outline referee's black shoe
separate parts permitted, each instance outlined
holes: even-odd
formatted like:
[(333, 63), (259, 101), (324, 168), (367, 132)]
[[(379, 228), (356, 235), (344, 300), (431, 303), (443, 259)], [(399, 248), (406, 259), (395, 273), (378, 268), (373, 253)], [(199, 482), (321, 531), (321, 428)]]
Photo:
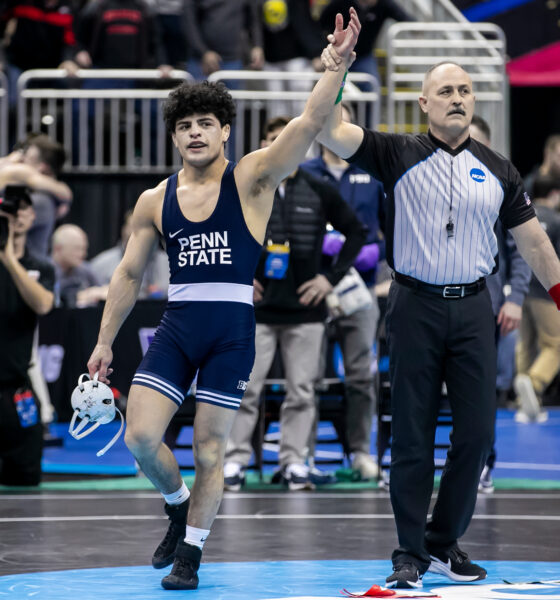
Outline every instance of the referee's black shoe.
[(175, 590), (193, 590), (198, 587), (199, 579), (197, 574), (200, 564), (202, 551), (199, 547), (188, 544), (181, 540), (177, 546), (173, 566), (170, 574), (163, 578), (161, 582), (163, 588)]
[(422, 587), (422, 576), (419, 571), (418, 567), (414, 564), (409, 562), (402, 562), (404, 563), (393, 565), (393, 574), (386, 578), (386, 584), (388, 588), (396, 588), (405, 589), (418, 588)]
[(461, 551), (457, 546), (450, 549), (442, 551), (428, 548), (430, 554), (431, 562), (428, 571), (444, 575), (450, 579), (457, 582), (471, 582), (485, 579), (487, 575), (487, 571), (480, 566), (470, 561), (466, 552)]
[(170, 522), (164, 538), (155, 551), (152, 557), (152, 566), (157, 569), (164, 568), (173, 562), (177, 545), (180, 540), (184, 540), (186, 533), (186, 523), (189, 504), (189, 498), (186, 501), (178, 505), (171, 505), (165, 504), (165, 511), (168, 516)]

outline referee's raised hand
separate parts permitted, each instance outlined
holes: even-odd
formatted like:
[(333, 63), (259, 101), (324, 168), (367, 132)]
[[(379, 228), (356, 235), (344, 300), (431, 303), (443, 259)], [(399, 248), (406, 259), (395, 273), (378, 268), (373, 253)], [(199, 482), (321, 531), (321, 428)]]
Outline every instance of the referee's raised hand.
[(343, 26), (343, 17), (339, 12), (336, 16), (335, 27), (334, 32), (327, 37), (329, 45), (323, 52), (321, 59), (324, 67), (329, 70), (338, 71), (340, 65), (343, 61), (346, 69), (352, 64), (356, 56), (353, 50), (357, 41), (361, 28), (361, 24), (353, 6), (350, 10), (350, 19), (346, 30)]

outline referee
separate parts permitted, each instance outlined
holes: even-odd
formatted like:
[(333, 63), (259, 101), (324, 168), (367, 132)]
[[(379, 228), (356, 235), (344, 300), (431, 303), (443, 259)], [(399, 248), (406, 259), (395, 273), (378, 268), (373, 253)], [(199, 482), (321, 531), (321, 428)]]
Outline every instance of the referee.
[[(494, 428), (496, 361), (494, 337), (495, 323), (485, 278), (497, 269), (498, 244), (494, 230), (498, 219), (512, 233), (519, 251), (560, 307), (560, 263), (549, 240), (539, 223), (518, 172), (508, 160), (468, 136), (475, 103), (471, 78), (460, 66), (449, 61), (432, 66), (425, 75), (419, 103), (429, 122), (429, 134), (413, 135), (380, 134), (341, 121), (339, 105), (318, 140), (341, 157), (359, 166), (384, 183), (387, 200), (386, 246), (388, 262), (395, 272), (388, 299), (387, 319), (392, 405), (392, 456), (390, 489), (399, 542), (392, 556), (394, 572), (386, 579), (388, 587), (418, 588), (427, 569), (461, 582), (484, 579), (487, 571), (471, 562), (456, 542), (465, 533), (474, 511), (479, 478), (491, 448)], [(434, 439), (443, 380), (447, 387), (453, 418), (451, 443), (431, 521), (426, 524), (434, 476)], [(330, 35), (331, 46), (322, 54), (325, 68), (336, 69), (336, 40)]]

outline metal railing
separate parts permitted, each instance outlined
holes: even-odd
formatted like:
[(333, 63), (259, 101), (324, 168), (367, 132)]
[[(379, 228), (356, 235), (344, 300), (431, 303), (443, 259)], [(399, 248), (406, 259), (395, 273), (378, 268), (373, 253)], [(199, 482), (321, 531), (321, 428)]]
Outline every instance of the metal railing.
[[(285, 106), (293, 106), (285, 116), (296, 116), (301, 113), (304, 103), (308, 98), (313, 84), (321, 77), (321, 73), (314, 72), (288, 73), (273, 71), (241, 71), (218, 71), (209, 76), (209, 81), (222, 81), (230, 85), (230, 92), (236, 104), (237, 114), (234, 130), (234, 147), (230, 156), (239, 159), (244, 154), (259, 147), (264, 122), (270, 115), (279, 116), (275, 106), (280, 102)], [(381, 94), (379, 82), (367, 73), (349, 73), (344, 93), (344, 101), (352, 104), (356, 112), (356, 120), (358, 124), (375, 128), (379, 123)], [(268, 82), (310, 82), (309, 89), (304, 91), (286, 90), (280, 93), (266, 89)], [(244, 82), (244, 89), (237, 89), (230, 82)], [(372, 91), (362, 91), (356, 84), (366, 85)]]
[(453, 3), (451, 0), (410, 0), (411, 5), (413, 5), (415, 14), (424, 21), (450, 22), (469, 22), (457, 7)]
[(498, 151), (507, 155), (509, 151), (509, 101), (508, 86), (505, 68), (505, 50), (506, 46), (504, 32), (498, 26), (488, 23), (400, 23), (392, 25), (388, 31), (387, 82), (388, 93), (387, 118), (389, 131), (405, 133), (418, 133), (427, 130), (427, 121), (418, 104), (425, 72), (432, 65), (445, 60), (456, 62), (465, 68), (472, 78), (476, 101), (476, 113), (488, 121), (492, 130), (492, 146)]
[(8, 85), (6, 76), (0, 70), (0, 156), (5, 156), (8, 151)]
[(180, 164), (180, 158), (174, 149), (161, 116), (161, 103), (167, 98), (170, 88), (182, 81), (194, 79), (185, 71), (173, 70), (170, 78), (161, 78), (158, 70), (80, 70), (75, 77), (68, 77), (63, 69), (25, 71), (18, 80), (17, 136), (20, 140), (30, 131), (43, 131), (63, 145), (69, 156), (65, 170), (70, 172), (101, 171), (142, 171), (167, 172)]
[[(69, 172), (106, 172), (135, 171), (168, 172), (181, 166), (181, 161), (166, 131), (161, 115), (161, 104), (168, 95), (169, 89), (154, 89), (154, 86), (175, 83), (181, 80), (192, 80), (192, 76), (184, 71), (173, 71), (170, 79), (161, 79), (157, 70), (80, 70), (75, 78), (69, 78), (63, 70), (31, 70), (23, 73), (18, 81), (17, 137), (22, 140), (29, 131), (43, 131), (64, 146), (69, 156), (65, 170)], [(246, 153), (259, 147), (262, 126), (278, 102), (289, 102), (298, 107), (297, 114), (301, 111), (314, 83), (322, 74), (313, 72), (299, 73), (285, 73), (269, 71), (218, 71), (210, 76), (209, 81), (221, 80), (228, 83), (236, 105), (237, 116), (227, 156), (238, 160)], [(344, 99), (355, 106), (358, 123), (374, 127), (379, 123), (380, 107), (380, 88), (376, 79), (367, 74), (353, 73), (348, 76)], [(277, 92), (266, 89), (269, 81), (309, 81), (309, 90)], [(371, 91), (362, 91), (357, 85), (367, 86)]]

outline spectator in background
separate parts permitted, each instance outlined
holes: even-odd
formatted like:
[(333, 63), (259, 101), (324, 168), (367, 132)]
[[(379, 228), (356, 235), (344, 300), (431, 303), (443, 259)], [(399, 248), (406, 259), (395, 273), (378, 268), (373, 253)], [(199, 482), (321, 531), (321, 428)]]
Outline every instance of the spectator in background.
[[(514, 381), (514, 387), (518, 397), (519, 408), (515, 416), (516, 421), (521, 423), (538, 422), (545, 422), (549, 415), (542, 407), (542, 395), (560, 370), (560, 316), (555, 304), (533, 274), (529, 287), (529, 291), (524, 303), (520, 329), (520, 336), (516, 351), (517, 376)], [(560, 179), (540, 174), (533, 182), (533, 203), (538, 220), (548, 235), (558, 255), (560, 256), (560, 217), (557, 212), (560, 205)]]
[[(374, 53), (377, 38), (383, 25), (387, 19), (393, 19), (397, 21), (416, 21), (415, 17), (403, 8), (394, 0), (332, 0), (324, 9), (320, 18), (321, 25), (324, 30), (328, 31), (333, 20), (338, 12), (346, 16), (350, 6), (354, 6), (362, 24), (362, 29), (359, 40), (355, 48), (356, 59), (349, 71), (369, 73), (381, 83), (376, 59)], [(360, 84), (359, 87), (366, 89), (365, 84)]]
[[(243, 68), (247, 42), (249, 47), (249, 57), (247, 61), (251, 69), (261, 69), (264, 61), (261, 24), (259, 19), (257, 0), (186, 0), (186, 16), (187, 38), (190, 46), (191, 56), (188, 62), (188, 71), (198, 80), (204, 79), (217, 70), (238, 70)], [(228, 79), (227, 84), (230, 89), (240, 87), (236, 82)]]
[[(57, 220), (64, 218), (68, 213), (72, 200), (72, 193), (61, 198), (46, 191), (36, 190), (31, 193), (36, 216), (35, 221), (27, 236), (27, 242), (30, 249), (40, 256), (48, 256), (51, 236)], [(45, 135), (41, 134), (29, 137), (24, 146), (22, 158), (23, 163), (35, 169), (40, 173), (57, 181), (66, 159), (66, 153), (62, 145)]]
[(0, 191), (8, 185), (19, 185), (26, 186), (31, 194), (33, 201), (37, 206), (35, 223), (27, 234), (27, 245), (39, 256), (46, 257), (48, 243), (56, 218), (65, 215), (72, 200), (72, 192), (66, 184), (57, 180), (56, 176), (64, 161), (64, 151), (61, 146), (43, 135), (33, 135), (21, 144), (22, 149), (14, 151), (0, 162)]
[(0, 18), (0, 37), (3, 37), (3, 44), (0, 44), (0, 69), (3, 65), (9, 81), (9, 96), (10, 106), (15, 107), (17, 99), (17, 79), (24, 70), (43, 68), (62, 68), (67, 70), (68, 74), (73, 74), (78, 67), (74, 61), (76, 50), (76, 42), (74, 34), (74, 20), (72, 2), (68, 0), (8, 0), (3, 3)]
[(524, 184), (528, 193), (532, 196), (534, 195), (533, 185), (536, 178), (540, 175), (545, 176), (549, 176), (556, 179), (560, 179), (560, 134), (549, 135), (545, 142), (543, 153), (543, 161), (541, 165), (535, 167), (524, 179)]
[(173, 67), (181, 70), (185, 69), (188, 48), (186, 30), (187, 30), (186, 15), (186, 0), (152, 0), (155, 5), (159, 27), (161, 32), (163, 46), (165, 54), (164, 62)]
[[(90, 267), (100, 285), (108, 285), (116, 268), (121, 261), (129, 238), (131, 234), (131, 221), (133, 209), (126, 212), (121, 230), (120, 241), (113, 247), (100, 253), (90, 261)], [(156, 247), (146, 268), (138, 296), (139, 299), (160, 298), (166, 298), (169, 281), (169, 266), (166, 252)]]
[[(165, 52), (158, 23), (155, 12), (147, 0), (98, 0), (88, 3), (78, 15), (76, 28), (79, 51), (75, 58), (82, 68), (131, 70), (127, 79), (84, 79), (81, 85), (83, 89), (131, 89), (138, 85), (133, 78), (133, 69), (158, 69), (160, 78), (151, 84), (158, 87), (170, 83), (171, 66), (165, 63)], [(73, 149), (72, 154), (74, 163), (93, 162), (93, 150), (91, 142), (95, 138), (93, 127), (95, 108), (93, 101), (88, 101), (88, 135), (86, 139), (77, 127), (73, 129)], [(152, 158), (156, 156), (156, 127), (158, 112), (157, 101), (150, 101), (150, 115), (151, 137), (150, 153)], [(72, 101), (73, 121), (77, 122), (79, 118), (80, 105), (78, 101)], [(140, 119), (140, 102), (135, 102), (136, 119)], [(129, 120), (128, 110), (123, 107), (123, 114)], [(90, 141), (90, 147), (85, 146), (85, 139)], [(147, 82), (143, 81), (141, 86), (145, 87)]]
[[(527, 293), (531, 276), (531, 270), (518, 251), (512, 236), (503, 226), (501, 222), (497, 222), (495, 230), (498, 243), (498, 271), (487, 278), (487, 286), (489, 291), (496, 320), (497, 366), (496, 388), (497, 404), (503, 403), (513, 383), (517, 333), (521, 320), (523, 302)], [(473, 115), (469, 129), (470, 138), (491, 147), (491, 131), (487, 122), (481, 116)], [(480, 478), (479, 491), (483, 493), (493, 493), (494, 489), (492, 474), (497, 457), (495, 441)]]
[(52, 259), (55, 265), (57, 304), (69, 308), (83, 307), (95, 304), (106, 298), (107, 286), (99, 286), (99, 282), (90, 267), (85, 261), (88, 249), (88, 239), (86, 233), (78, 226), (71, 224), (66, 224), (58, 227), (55, 231), (52, 238)]
[(165, 54), (156, 16), (150, 5), (144, 0), (100, 0), (87, 3), (79, 14), (76, 27), (79, 50), (76, 59), (81, 67), (107, 68), (122, 69), (159, 68), (163, 76), (167, 76), (172, 68), (164, 62)]
[(28, 376), (28, 369), (30, 365), (34, 335), (37, 325), (37, 317), (49, 312), (53, 305), (54, 269), (47, 261), (31, 254), (26, 246), (26, 234), (32, 224), (34, 215), (29, 196), (23, 195), (20, 199), (16, 215), (0, 213), (6, 229), (0, 244), (0, 321), (2, 332), (2, 342), (0, 346), (0, 485), (39, 485), (41, 477), (41, 463), (43, 440), (43, 429), (40, 418), (40, 407)]
[[(317, 377), (324, 334), (325, 307), (323, 300), (352, 264), (365, 240), (366, 230), (334, 188), (300, 169), (282, 182), (277, 190), (265, 238), (266, 242), (255, 274), (254, 293), (256, 324), (256, 356), (250, 380), (226, 446), (224, 473), (225, 490), (238, 491), (243, 483), (252, 452), (251, 440), (258, 417), (261, 392), (279, 344), (287, 385), (286, 394), (280, 409), (281, 432), (279, 462), (283, 479), (291, 490), (304, 489), (310, 485), (307, 450), (308, 440), (315, 422), (316, 409), (314, 383)], [(323, 238), (327, 220), (347, 237), (337, 260), (323, 275), (320, 271)], [(261, 148), (269, 147), (288, 124), (289, 119), (280, 117), (267, 122)]]
[[(321, 155), (303, 164), (301, 168), (336, 188), (361, 221), (368, 229), (368, 237), (355, 261), (354, 265), (369, 288), (374, 302), (372, 306), (334, 320), (333, 325), (335, 336), (341, 347), (344, 364), (344, 377), (346, 408), (346, 434), (349, 448), (353, 456), (352, 467), (364, 479), (376, 478), (378, 474), (377, 463), (370, 454), (371, 429), (375, 405), (374, 383), (372, 370), (373, 358), (373, 348), (379, 316), (379, 309), (373, 289), (378, 259), (384, 252), (384, 244), (380, 236), (380, 213), (383, 209), (384, 193), (382, 184), (357, 166), (349, 164), (326, 148), (321, 147)], [(343, 241), (339, 233), (335, 232), (326, 234), (322, 251), (336, 261)], [(351, 107), (343, 103), (342, 120), (353, 122)]]
[[(262, 5), (262, 20), (263, 26), (265, 69), (271, 71), (298, 73), (317, 71), (322, 71), (320, 56), (324, 43), (320, 28), (311, 15), (309, 2), (298, 0), (263, 0)], [(313, 83), (307, 79), (290, 81), (278, 79), (268, 82), (268, 89), (280, 94), (285, 91), (309, 91)], [(268, 116), (272, 117), (287, 114), (296, 114), (300, 112), (304, 102), (273, 101), (270, 105)], [(331, 22), (330, 27), (334, 21), (334, 15)]]

